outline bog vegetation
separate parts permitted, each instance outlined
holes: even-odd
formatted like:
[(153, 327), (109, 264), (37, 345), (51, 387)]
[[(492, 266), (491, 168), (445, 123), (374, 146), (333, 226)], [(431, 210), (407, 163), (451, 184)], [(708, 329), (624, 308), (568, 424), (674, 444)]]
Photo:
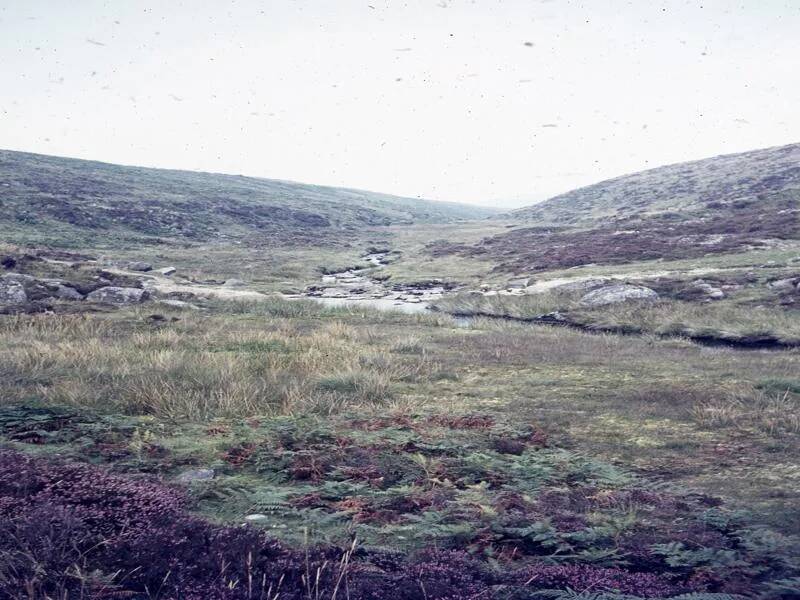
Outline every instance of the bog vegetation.
[[(0, 435), (10, 449), (0, 456), (0, 506), (6, 516), (0, 590), (27, 590), (28, 597), (110, 597), (123, 592), (146, 598), (497, 598), (530, 598), (552, 590), (658, 598), (690, 594), (753, 594), (777, 598), (796, 588), (795, 493), (791, 464), (797, 457), (798, 355), (749, 355), (729, 349), (706, 350), (686, 342), (587, 334), (574, 330), (477, 321), (465, 329), (446, 316), (405, 316), (274, 301), (267, 303), (210, 303), (205, 312), (175, 312), (155, 321), (147, 308), (95, 315), (40, 315), (7, 317), (2, 323)], [(211, 467), (213, 479), (174, 484), (184, 472)]]

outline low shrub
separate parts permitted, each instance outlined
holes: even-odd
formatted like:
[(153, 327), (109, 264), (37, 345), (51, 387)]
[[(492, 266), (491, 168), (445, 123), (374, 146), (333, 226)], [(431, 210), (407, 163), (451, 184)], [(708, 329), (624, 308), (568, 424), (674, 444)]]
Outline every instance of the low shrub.
[[(350, 440), (334, 429), (303, 429), (286, 420), (275, 432), (278, 438), (267, 446), (244, 446), (238, 469), (255, 468), (268, 480), (270, 469), (286, 474), (308, 493), (315, 483), (319, 492), (291, 499), (295, 512), (311, 506), (307, 523), (323, 517), (326, 505), (374, 529), (383, 522), (400, 536), (419, 535), (422, 545), (412, 554), (366, 546), (291, 546), (252, 526), (220, 526), (189, 513), (190, 501), (183, 491), (149, 480), (119, 476), (97, 466), (34, 458), (11, 450), (0, 450), (0, 598), (126, 598), (169, 600), (309, 600), (449, 600), (499, 597), (500, 590), (520, 599), (547, 589), (618, 593), (646, 598), (667, 597), (685, 592), (756, 591), (763, 581), (794, 575), (789, 548), (779, 539), (755, 536), (703, 498), (690, 499), (637, 487), (623, 472), (561, 452), (548, 450), (526, 433), (529, 448), (521, 454), (493, 454), (485, 449), (472, 457), (454, 454), (464, 441), (450, 438), (484, 432), (488, 443), (492, 421), (473, 415), (436, 420), (394, 419), (383, 434), (366, 421)], [(425, 432), (434, 421), (444, 437), (439, 441), (408, 438), (404, 430)], [(376, 444), (396, 443), (393, 452), (380, 451)], [(524, 494), (512, 491), (526, 482), (530, 491)], [(337, 498), (336, 486), (349, 492)]]

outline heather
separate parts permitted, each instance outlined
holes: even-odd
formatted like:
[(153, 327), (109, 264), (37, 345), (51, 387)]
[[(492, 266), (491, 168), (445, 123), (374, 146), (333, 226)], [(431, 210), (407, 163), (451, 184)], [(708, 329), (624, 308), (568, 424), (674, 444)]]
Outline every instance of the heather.
[[(747, 516), (725, 508), (717, 498), (654, 482), (563, 448), (535, 423), (513, 424), (482, 413), (407, 415), (334, 419), (284, 418), (205, 427), (217, 460), (214, 480), (169, 485), (159, 482), (198, 458), (196, 453), (160, 447), (138, 427), (96, 415), (22, 408), (0, 414), (6, 438), (43, 456), (38, 459), (9, 449), (0, 453), (0, 510), (3, 518), (1, 591), (25, 589), (29, 597), (108, 597), (125, 592), (141, 598), (398, 598), (526, 598), (541, 590), (605, 591), (647, 598), (670, 597), (685, 593), (768, 593), (776, 583), (796, 575), (792, 540), (750, 523)], [(68, 440), (74, 449), (89, 431), (99, 440), (83, 452), (105, 468), (50, 456)], [(264, 518), (244, 526), (244, 515), (256, 512)]]
[[(353, 551), (318, 548), (291, 550), (251, 527), (218, 527), (185, 513), (185, 500), (180, 493), (147, 481), (125, 479), (88, 465), (51, 463), (4, 450), (0, 455), (0, 515), (2, 519), (0, 591), (8, 597), (99, 598), (121, 597), (162, 598), (334, 598), (339, 590), (350, 598), (471, 598), (488, 592), (503, 580), (462, 552), (426, 552), (409, 561), (387, 552), (366, 552), (355, 557)], [(546, 581), (567, 583), (593, 576), (585, 570), (572, 578), (568, 572), (548, 574)], [(594, 587), (617, 584), (620, 574), (598, 570), (594, 576)], [(638, 593), (673, 589), (650, 576)], [(630, 576), (625, 586), (635, 585), (636, 576)]]

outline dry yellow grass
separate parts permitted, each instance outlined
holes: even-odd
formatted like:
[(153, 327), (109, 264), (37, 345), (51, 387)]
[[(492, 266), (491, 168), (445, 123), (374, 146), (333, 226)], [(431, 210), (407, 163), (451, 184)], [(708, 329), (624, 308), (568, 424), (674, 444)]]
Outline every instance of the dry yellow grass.
[(315, 326), (293, 325), (282, 319), (245, 319), (226, 316), (189, 315), (167, 328), (141, 324), (131, 325), (109, 318), (62, 316), (41, 316), (6, 319), (0, 329), (1, 391), (5, 402), (39, 399), (51, 403), (75, 405), (130, 414), (155, 414), (163, 417), (201, 419), (214, 417), (301, 412), (327, 412), (366, 404), (377, 405), (391, 401), (393, 383), (418, 375), (428, 367), (426, 357), (386, 352), (370, 343), (370, 329), (358, 329), (336, 321)]

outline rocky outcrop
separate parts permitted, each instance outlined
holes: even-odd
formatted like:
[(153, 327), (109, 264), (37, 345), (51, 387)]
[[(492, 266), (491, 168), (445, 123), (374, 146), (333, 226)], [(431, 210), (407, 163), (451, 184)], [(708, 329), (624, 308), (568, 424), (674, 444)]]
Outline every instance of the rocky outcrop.
[(142, 302), (148, 298), (148, 291), (137, 288), (107, 286), (98, 289), (92, 292), (87, 295), (87, 300), (95, 302), (114, 304), (129, 304)]
[(587, 292), (602, 286), (608, 284), (609, 280), (608, 278), (589, 278), (576, 281), (567, 282), (556, 286), (552, 288), (553, 291), (559, 293), (568, 293)]
[(616, 284), (601, 287), (591, 291), (583, 296), (580, 300), (580, 305), (586, 307), (596, 307), (625, 302), (633, 300), (642, 301), (652, 301), (658, 299), (658, 294), (650, 288), (643, 286), (624, 284)]
[(25, 290), (23, 276), (11, 274), (0, 276), (0, 304), (20, 304), (26, 302), (28, 298)]
[(698, 280), (693, 282), (686, 288), (680, 291), (676, 296), (678, 299), (690, 301), (698, 301), (719, 300), (725, 297), (724, 291), (720, 288), (702, 280)]
[(530, 278), (517, 278), (509, 281), (507, 285), (507, 289), (523, 289), (529, 286), (530, 282)]
[(74, 288), (60, 283), (55, 283), (51, 293), (53, 297), (61, 300), (72, 301), (80, 301), (84, 299), (84, 296)]
[(84, 295), (66, 282), (56, 279), (39, 279), (26, 274), (10, 273), (0, 277), (0, 304), (20, 304), (30, 301), (46, 301), (56, 299), (70, 301), (79, 301), (84, 299)]
[(152, 270), (153, 268), (151, 264), (143, 261), (133, 261), (128, 264), (128, 269), (133, 271), (142, 272), (147, 272)]
[(796, 289), (800, 289), (800, 276), (779, 279), (768, 283), (768, 287), (780, 291), (791, 291)]

